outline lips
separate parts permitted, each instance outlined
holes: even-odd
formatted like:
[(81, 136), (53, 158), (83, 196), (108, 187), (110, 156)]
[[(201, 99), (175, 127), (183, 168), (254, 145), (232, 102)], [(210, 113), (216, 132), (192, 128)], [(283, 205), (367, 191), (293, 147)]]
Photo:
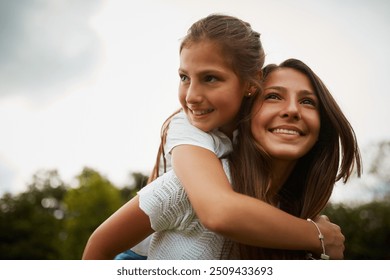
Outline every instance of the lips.
[(276, 128), (273, 128), (269, 130), (271, 132), (275, 134), (293, 135), (295, 135), (299, 136), (303, 135), (303, 133), (300, 129), (291, 127), (280, 127)]
[(192, 113), (192, 114), (196, 116), (200, 116), (210, 113), (214, 111), (214, 109), (212, 109), (196, 110), (189, 108), (189, 109)]

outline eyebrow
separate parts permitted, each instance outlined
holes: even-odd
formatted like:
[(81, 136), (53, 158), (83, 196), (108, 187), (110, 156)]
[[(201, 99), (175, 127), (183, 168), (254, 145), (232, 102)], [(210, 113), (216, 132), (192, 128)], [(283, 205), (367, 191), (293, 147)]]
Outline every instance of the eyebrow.
[[(201, 71), (196, 73), (196, 74), (201, 76), (202, 75), (214, 74), (214, 75), (216, 74), (223, 75), (227, 72), (226, 71), (215, 68), (216, 69), (205, 69)], [(180, 73), (188, 73), (185, 69), (181, 68), (179, 68), (178, 71)]]
[(266, 90), (273, 89), (280, 90), (284, 90), (285, 88), (284, 87), (276, 86), (271, 86), (263, 89)]
[[(265, 90), (263, 91), (269, 90), (273, 90), (271, 89), (278, 90), (284, 92), (286, 91), (286, 88), (285, 87), (277, 86), (271, 86), (263, 89)], [(315, 93), (309, 90), (301, 90), (298, 92), (306, 96), (310, 95), (315, 96), (317, 97)]]

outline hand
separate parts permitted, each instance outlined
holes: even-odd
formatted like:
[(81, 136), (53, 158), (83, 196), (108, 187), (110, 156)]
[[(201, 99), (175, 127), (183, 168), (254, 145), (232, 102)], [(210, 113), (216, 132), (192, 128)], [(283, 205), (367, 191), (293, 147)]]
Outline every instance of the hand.
[[(314, 219), (324, 237), (324, 241), (325, 251), (328, 256), (332, 259), (344, 259), (344, 252), (345, 248), (344, 244), (345, 238), (341, 231), (341, 228), (335, 224), (330, 222), (329, 218), (325, 215), (321, 215)], [(323, 254), (322, 249), (317, 253), (321, 254), (322, 252)]]

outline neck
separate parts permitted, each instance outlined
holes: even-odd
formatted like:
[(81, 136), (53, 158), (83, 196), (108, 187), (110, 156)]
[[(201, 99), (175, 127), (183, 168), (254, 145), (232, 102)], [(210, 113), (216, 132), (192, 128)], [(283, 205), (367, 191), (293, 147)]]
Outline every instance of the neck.
[(277, 160), (273, 160), (272, 163), (271, 172), (272, 176), (270, 190), (273, 194), (276, 194), (280, 189), (286, 181), (295, 166), (296, 162), (296, 161)]
[(233, 133), (236, 128), (236, 125), (234, 124), (228, 124), (230, 125), (226, 125), (222, 127), (221, 126), (219, 130), (229, 137), (232, 141), (233, 137)]

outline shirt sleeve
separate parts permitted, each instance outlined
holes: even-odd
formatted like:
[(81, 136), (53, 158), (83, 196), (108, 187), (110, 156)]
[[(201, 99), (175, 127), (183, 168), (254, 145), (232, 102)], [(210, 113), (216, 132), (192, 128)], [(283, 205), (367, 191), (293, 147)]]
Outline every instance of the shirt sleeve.
[(222, 158), (231, 152), (233, 148), (230, 139), (226, 135), (221, 132), (217, 130), (208, 133), (201, 130), (190, 124), (185, 113), (181, 111), (173, 117), (169, 125), (169, 127), (165, 146), (164, 147), (166, 157), (170, 162), (170, 155), (173, 148), (179, 145), (185, 144), (198, 146), (209, 150), (216, 154), (218, 158)]

